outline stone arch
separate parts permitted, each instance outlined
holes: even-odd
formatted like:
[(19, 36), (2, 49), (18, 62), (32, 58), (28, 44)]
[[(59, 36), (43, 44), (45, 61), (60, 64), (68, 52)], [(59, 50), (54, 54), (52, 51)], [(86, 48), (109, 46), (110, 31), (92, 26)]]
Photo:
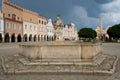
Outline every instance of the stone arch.
[(15, 42), (16, 39), (15, 34), (14, 32), (11, 36), (11, 42)]
[(29, 39), (29, 41), (32, 41), (32, 34), (30, 34)]
[(44, 35), (44, 40), (48, 40), (45, 38), (48, 36)]
[(2, 34), (0, 32), (0, 44), (2, 41)]
[(47, 34), (47, 41), (49, 41), (49, 36)]
[(6, 33), (5, 36), (5, 40), (4, 38), (5, 42), (10, 42), (10, 38), (9, 33)]
[(29, 41), (27, 39), (27, 34), (24, 34), (23, 41), (25, 42)]
[(34, 41), (36, 41), (37, 40), (37, 36), (35, 34), (34, 36)]
[(54, 41), (54, 36), (52, 36), (52, 41)]
[(17, 38), (17, 42), (22, 42), (22, 39), (21, 34), (18, 34)]

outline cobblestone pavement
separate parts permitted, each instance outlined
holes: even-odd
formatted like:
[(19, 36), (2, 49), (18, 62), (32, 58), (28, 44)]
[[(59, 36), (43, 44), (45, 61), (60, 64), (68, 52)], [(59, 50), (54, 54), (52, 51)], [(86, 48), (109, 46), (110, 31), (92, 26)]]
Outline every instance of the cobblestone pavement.
[[(101, 64), (102, 65), (97, 66), (93, 65), (80, 65), (76, 64), (66, 65), (62, 66), (64, 65), (58, 65), (50, 64), (50, 63), (46, 65), (42, 64), (42, 66), (39, 65), (42, 63), (38, 63), (38, 65), (32, 64), (28, 65), (23, 65), (26, 60), (27, 60), (27, 64), (28, 64), (29, 60), (25, 59), (26, 58), (19, 55), (18, 56), (16, 55), (12, 56), (6, 56), (2, 57), (4, 56), (1, 57), (2, 61), (2, 66), (4, 66), (5, 73), (12, 74), (19, 74), (23, 73), (21, 74), (28, 73), (43, 73), (47, 72), (52, 73), (50, 72), (63, 73), (67, 73), (69, 72), (74, 73), (78, 72), (76, 73), (82, 73), (80, 74), (84, 73), (85, 75), (85, 73), (89, 74), (87, 73), (92, 74), (109, 74), (113, 73), (116, 63), (116, 61), (119, 59), (115, 56), (106, 55), (102, 55), (98, 57), (102, 58), (101, 56), (105, 57), (104, 58), (104, 59)], [(22, 62), (18, 59), (24, 59)]]
[[(104, 75), (100, 74), (102, 75), (98, 74), (100, 75), (93, 74), (89, 75), (81, 74), (46, 74), (48, 73), (40, 74), (27, 74), (23, 75), (25, 74), (21, 75), (6, 75), (4, 74), (1, 66), (0, 67), (0, 80), (120, 80), (120, 64), (119, 65), (118, 63), (117, 68), (116, 72), (112, 75)], [(105, 54), (116, 55), (119, 57), (120, 57), (120, 44), (114, 43), (104, 43), (103, 46), (103, 50)], [(13, 45), (9, 44), (7, 44), (3, 45), (5, 44), (0, 44), (0, 55), (12, 55), (18, 53), (19, 50), (17, 44), (11, 44)], [(120, 60), (117, 62), (120, 63), (120, 61)], [(4, 46), (4, 50), (3, 48)], [(1, 61), (0, 63), (1, 65)], [(13, 48), (10, 48), (11, 47)]]

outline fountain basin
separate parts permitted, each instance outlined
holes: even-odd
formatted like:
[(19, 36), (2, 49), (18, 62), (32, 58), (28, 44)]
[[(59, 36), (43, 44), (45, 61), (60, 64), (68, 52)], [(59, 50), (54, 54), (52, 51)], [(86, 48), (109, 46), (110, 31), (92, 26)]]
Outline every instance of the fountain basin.
[(63, 43), (59, 42), (61, 43), (57, 42), (53, 42), (51, 43), (41, 44), (35, 43), (37, 44), (19, 44), (20, 49), (20, 53), (19, 54), (24, 56), (32, 60), (34, 59), (35, 60), (46, 61), (50, 62), (48, 61), (78, 61), (90, 59), (92, 60), (94, 57), (101, 53), (102, 53), (102, 51), (101, 44), (86, 43), (80, 44), (82, 43), (72, 43), (70, 44), (66, 42), (67, 43), (61, 42)]

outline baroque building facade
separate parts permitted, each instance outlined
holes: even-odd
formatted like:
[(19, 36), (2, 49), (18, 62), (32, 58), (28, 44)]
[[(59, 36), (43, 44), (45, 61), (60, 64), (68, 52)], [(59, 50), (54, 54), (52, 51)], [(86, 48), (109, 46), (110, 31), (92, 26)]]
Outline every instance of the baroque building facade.
[(78, 38), (77, 30), (75, 26), (75, 24), (71, 23), (72, 24), (68, 24), (64, 26), (63, 31), (63, 39), (66, 40), (77, 40)]
[(72, 24), (74, 23), (64, 25), (62, 20), (61, 19), (60, 15), (58, 15), (57, 18), (57, 20), (53, 22), (55, 32), (55, 36), (56, 40), (60, 41), (59, 40), (61, 41), (62, 40), (78, 40), (78, 36), (77, 29), (75, 26), (75, 24)]

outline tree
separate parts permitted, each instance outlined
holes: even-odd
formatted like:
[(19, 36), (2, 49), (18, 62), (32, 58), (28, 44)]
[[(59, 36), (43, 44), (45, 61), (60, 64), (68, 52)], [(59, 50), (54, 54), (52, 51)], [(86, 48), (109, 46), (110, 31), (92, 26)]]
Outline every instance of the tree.
[(119, 39), (120, 37), (120, 24), (116, 24), (118, 25), (115, 25), (111, 27), (107, 30), (108, 36), (109, 34), (110, 39), (113, 38)]
[(96, 38), (97, 34), (96, 31), (91, 28), (84, 28), (80, 29), (78, 33), (79, 35), (79, 37), (92, 39)]

